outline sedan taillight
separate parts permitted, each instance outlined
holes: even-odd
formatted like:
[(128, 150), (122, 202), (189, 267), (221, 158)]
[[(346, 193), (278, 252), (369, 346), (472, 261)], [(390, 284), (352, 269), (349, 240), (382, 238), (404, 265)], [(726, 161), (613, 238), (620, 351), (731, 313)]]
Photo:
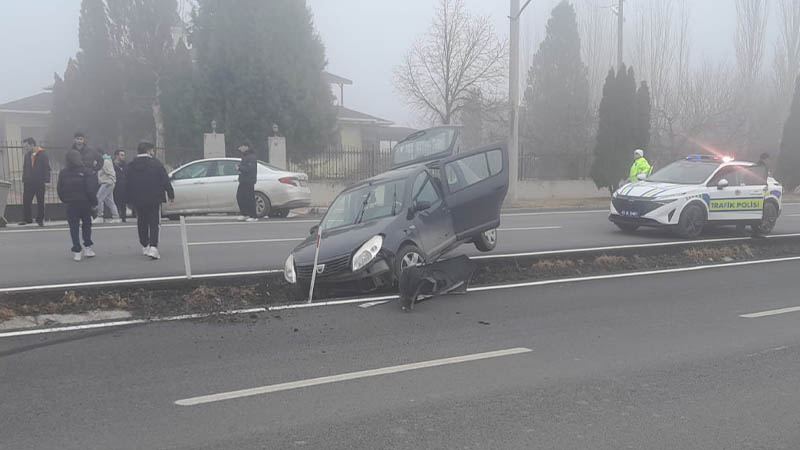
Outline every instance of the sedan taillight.
[(297, 178), (291, 177), (284, 177), (277, 180), (281, 183), (290, 185), (294, 186), (298, 186), (298, 182)]

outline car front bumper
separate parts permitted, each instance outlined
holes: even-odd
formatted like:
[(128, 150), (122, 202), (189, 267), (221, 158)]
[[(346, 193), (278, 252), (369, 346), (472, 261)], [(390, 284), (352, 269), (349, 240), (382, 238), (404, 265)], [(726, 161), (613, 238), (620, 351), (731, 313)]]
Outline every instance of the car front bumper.
[[(393, 265), (389, 258), (384, 256), (379, 256), (364, 268), (354, 272), (349, 269), (339, 273), (327, 276), (319, 274), (315, 280), (315, 284), (322, 287), (332, 289), (350, 290), (362, 292), (370, 292), (391, 285), (393, 281), (391, 268)], [(311, 281), (311, 277), (298, 276), (297, 282), (308, 285)]]
[(664, 227), (676, 224), (679, 218), (678, 214), (678, 210), (680, 203), (676, 201), (668, 202), (631, 198), (618, 197), (613, 199), (610, 206), (610, 211), (609, 220), (615, 224), (626, 225), (632, 225), (652, 227)]

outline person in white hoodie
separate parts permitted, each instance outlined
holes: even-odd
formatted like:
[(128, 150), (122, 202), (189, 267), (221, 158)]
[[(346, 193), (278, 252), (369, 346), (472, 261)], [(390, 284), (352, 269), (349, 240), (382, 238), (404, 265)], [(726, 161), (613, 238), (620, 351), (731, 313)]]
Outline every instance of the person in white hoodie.
[(112, 217), (111, 223), (120, 223), (119, 213), (115, 203), (113, 194), (116, 181), (116, 173), (113, 162), (110, 155), (103, 153), (103, 164), (101, 169), (97, 172), (98, 180), (100, 186), (97, 195), (98, 221), (102, 220), (103, 211), (106, 206), (111, 213)]

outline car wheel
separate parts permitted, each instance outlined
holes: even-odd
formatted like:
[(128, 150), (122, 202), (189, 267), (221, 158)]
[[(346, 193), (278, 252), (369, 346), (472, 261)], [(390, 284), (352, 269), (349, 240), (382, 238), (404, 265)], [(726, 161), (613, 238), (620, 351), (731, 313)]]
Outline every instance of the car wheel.
[(287, 217), (289, 213), (289, 209), (275, 209), (271, 211), (270, 210), (269, 217), (274, 218), (285, 218)]
[(679, 235), (685, 238), (694, 238), (700, 235), (706, 223), (706, 214), (704, 210), (700, 205), (694, 204), (689, 204), (682, 212), (677, 227), (677, 231)]
[(777, 221), (778, 215), (778, 209), (775, 204), (770, 202), (764, 205), (763, 214), (762, 220), (760, 224), (752, 226), (753, 231), (759, 234), (767, 234), (771, 232), (774, 228)]
[(631, 233), (636, 231), (639, 227), (638, 225), (617, 223), (616, 225), (621, 231)]
[(256, 192), (255, 195), (256, 211), (256, 215), (258, 218), (262, 218), (270, 214), (271, 210), (271, 204), (269, 198), (264, 194), (260, 192)]
[(409, 267), (421, 265), (425, 263), (425, 259), (420, 249), (416, 246), (410, 243), (409, 245), (403, 246), (398, 253), (395, 259), (395, 279), (398, 283), (402, 272)]
[(474, 240), (475, 247), (482, 252), (489, 252), (495, 249), (497, 242), (497, 229), (492, 229), (479, 234)]

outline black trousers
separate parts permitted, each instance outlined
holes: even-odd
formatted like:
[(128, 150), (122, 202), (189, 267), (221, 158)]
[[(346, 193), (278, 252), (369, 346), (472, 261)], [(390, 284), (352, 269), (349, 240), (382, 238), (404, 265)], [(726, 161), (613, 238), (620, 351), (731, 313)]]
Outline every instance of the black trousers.
[(114, 195), (114, 199), (121, 221), (125, 222), (127, 218), (127, 204), (123, 198), (121, 193), (115, 192)]
[(83, 245), (90, 248), (93, 244), (91, 237), (92, 231), (92, 220), (91, 213), (92, 209), (88, 203), (68, 203), (66, 209), (72, 244), (72, 252), (77, 253), (82, 250), (79, 229), (82, 221), (82, 231)]
[(237, 191), (237, 202), (242, 216), (256, 218), (256, 210), (255, 197), (254, 184), (240, 182)]
[(45, 183), (25, 183), (23, 191), (23, 211), (24, 221), (27, 223), (32, 223), (32, 203), (35, 196), (37, 203), (37, 223), (41, 224), (44, 220), (45, 210)]
[(136, 208), (138, 232), (140, 243), (142, 247), (158, 247), (159, 240), (160, 212), (160, 204), (139, 206)]

